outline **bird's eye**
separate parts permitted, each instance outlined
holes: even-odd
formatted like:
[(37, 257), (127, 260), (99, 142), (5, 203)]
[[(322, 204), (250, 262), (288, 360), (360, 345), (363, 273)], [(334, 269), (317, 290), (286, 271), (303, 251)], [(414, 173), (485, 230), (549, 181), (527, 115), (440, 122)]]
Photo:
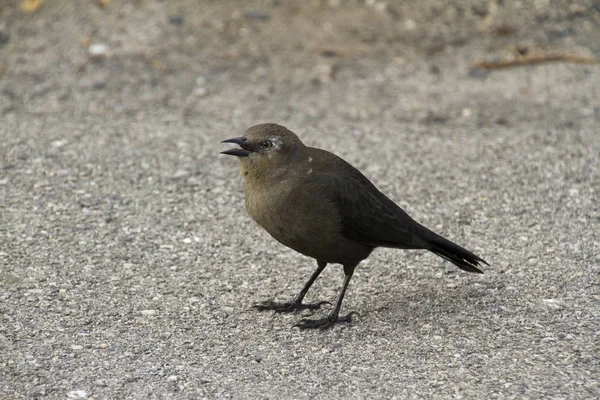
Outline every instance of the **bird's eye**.
[(261, 148), (265, 149), (269, 149), (272, 148), (273, 145), (271, 141), (269, 140), (265, 140), (260, 143)]

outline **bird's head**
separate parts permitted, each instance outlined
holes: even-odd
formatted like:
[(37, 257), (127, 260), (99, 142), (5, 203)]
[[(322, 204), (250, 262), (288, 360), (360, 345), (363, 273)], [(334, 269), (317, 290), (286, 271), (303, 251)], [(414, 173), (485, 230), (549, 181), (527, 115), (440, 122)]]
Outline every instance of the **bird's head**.
[(254, 126), (246, 130), (244, 136), (225, 140), (221, 143), (233, 143), (239, 145), (239, 148), (233, 148), (220, 153), (235, 156), (239, 159), (244, 177), (263, 177), (267, 178), (276, 177), (289, 172), (291, 165), (296, 157), (306, 148), (299, 138), (292, 132), (286, 128), (280, 125), (272, 123), (267, 123)]

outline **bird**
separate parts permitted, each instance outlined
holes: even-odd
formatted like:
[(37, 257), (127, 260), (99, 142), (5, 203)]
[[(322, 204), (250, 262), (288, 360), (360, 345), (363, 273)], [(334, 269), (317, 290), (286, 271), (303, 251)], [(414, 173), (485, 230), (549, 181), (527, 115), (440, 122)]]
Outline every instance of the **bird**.
[(462, 270), (473, 273), (483, 273), (478, 267), (488, 263), (475, 254), (435, 233), (417, 222), (385, 195), (357, 169), (337, 155), (322, 149), (306, 146), (295, 133), (278, 124), (265, 123), (249, 127), (242, 136), (221, 141), (239, 146), (220, 153), (237, 157), (245, 186), (245, 207), (250, 217), (278, 242), (316, 261), (317, 267), (299, 293), (289, 301), (266, 300), (253, 306), (260, 311), (290, 312), (307, 309), (314, 310), (329, 302), (303, 303), (305, 295), (328, 264), (341, 264), (345, 275), (342, 287), (331, 312), (322, 318), (303, 318), (295, 326), (301, 329), (328, 329), (340, 323), (351, 322), (353, 312), (341, 317), (340, 312), (343, 300), (356, 267), (378, 247), (427, 250), (449, 261)]

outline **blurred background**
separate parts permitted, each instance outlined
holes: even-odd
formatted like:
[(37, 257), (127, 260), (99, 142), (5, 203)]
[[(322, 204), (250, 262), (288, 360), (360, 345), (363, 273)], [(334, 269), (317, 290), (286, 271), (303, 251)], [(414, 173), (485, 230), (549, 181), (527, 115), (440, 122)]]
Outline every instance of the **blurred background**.
[[(596, 0), (362, 0), (236, 1), (214, 0), (0, 0), (0, 398), (375, 398), (596, 398), (600, 389), (598, 356), (600, 236), (600, 134), (600, 3)], [(358, 312), (356, 323), (324, 333), (301, 332), (291, 327), (303, 315), (275, 315), (251, 311), (250, 304), (270, 298), (285, 299), (296, 293), (314, 268), (312, 261), (274, 242), (245, 214), (243, 184), (234, 158), (220, 155), (223, 139), (241, 135), (247, 127), (262, 122), (278, 122), (296, 132), (306, 144), (333, 151), (360, 169), (373, 183), (420, 222), (491, 262), (482, 277), (462, 273), (447, 262), (422, 252), (379, 249), (357, 269), (343, 308)], [(333, 300), (341, 284), (340, 266), (327, 267), (306, 300)]]
[[(304, 114), (317, 119), (331, 113), (350, 119), (370, 119), (388, 113), (403, 121), (450, 122), (465, 113), (478, 123), (509, 122), (514, 110), (496, 110), (498, 99), (476, 99), (485, 103), (476, 108), (471, 104), (447, 104), (453, 100), (441, 98), (427, 106), (417, 82), (399, 86), (393, 82), (417, 72), (433, 88), (441, 82), (438, 78), (450, 75), (464, 79), (461, 91), (474, 91), (493, 69), (507, 67), (522, 60), (524, 64), (576, 62), (593, 63), (600, 53), (600, 7), (595, 0), (542, 0), (520, 1), (484, 0), (449, 1), (431, 0), (414, 1), (340, 0), (273, 1), (115, 0), (2, 0), (0, 7), (0, 112), (5, 115), (17, 112), (59, 113), (72, 106), (82, 113), (97, 115), (118, 113), (141, 119), (148, 113), (166, 113), (183, 121), (204, 118), (236, 120), (235, 110), (227, 100), (242, 95), (237, 82), (252, 91), (257, 84), (263, 88), (251, 96), (247, 107), (258, 109), (264, 117), (288, 118), (290, 114)], [(319, 90), (328, 106), (295, 109), (295, 96)], [(535, 98), (534, 76), (520, 82), (515, 96)], [(365, 88), (359, 82), (372, 72), (378, 77)], [(275, 110), (283, 102), (290, 110)], [(341, 82), (334, 91), (330, 87), (336, 80)], [(444, 90), (432, 88), (443, 98)]]

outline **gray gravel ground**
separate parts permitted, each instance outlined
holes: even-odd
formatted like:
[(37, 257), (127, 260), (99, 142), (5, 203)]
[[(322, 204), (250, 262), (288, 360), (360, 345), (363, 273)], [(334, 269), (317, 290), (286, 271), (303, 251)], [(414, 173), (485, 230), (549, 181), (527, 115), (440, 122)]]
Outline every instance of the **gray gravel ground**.
[[(414, 6), (390, 2), (249, 2), (237, 9), (224, 2), (115, 1), (103, 9), (90, 2), (55, 1), (28, 15), (19, 10), (17, 0), (2, 3), (0, 14), (0, 399), (226, 398), (367, 398), (592, 399), (600, 392), (600, 201), (600, 93), (599, 66), (557, 63), (484, 73), (468, 69), (474, 61), (506, 56), (515, 48), (600, 56), (600, 13), (592, 1), (499, 2), (474, 1), (452, 6), (433, 0)], [(361, 169), (373, 182), (419, 221), (479, 254), (491, 263), (482, 276), (469, 275), (429, 253), (379, 250), (357, 270), (343, 308), (359, 312), (353, 323), (324, 332), (300, 332), (292, 326), (303, 315), (276, 315), (250, 310), (253, 301), (294, 296), (313, 270), (313, 262), (276, 243), (250, 220), (243, 207), (243, 189), (235, 160), (219, 154), (222, 139), (240, 134), (247, 126), (266, 121), (278, 122), (297, 132), (307, 144), (332, 150)], [(342, 283), (342, 268), (331, 265), (310, 291), (308, 300), (333, 300)], [(87, 44), (107, 44), (107, 58), (87, 61)]]

